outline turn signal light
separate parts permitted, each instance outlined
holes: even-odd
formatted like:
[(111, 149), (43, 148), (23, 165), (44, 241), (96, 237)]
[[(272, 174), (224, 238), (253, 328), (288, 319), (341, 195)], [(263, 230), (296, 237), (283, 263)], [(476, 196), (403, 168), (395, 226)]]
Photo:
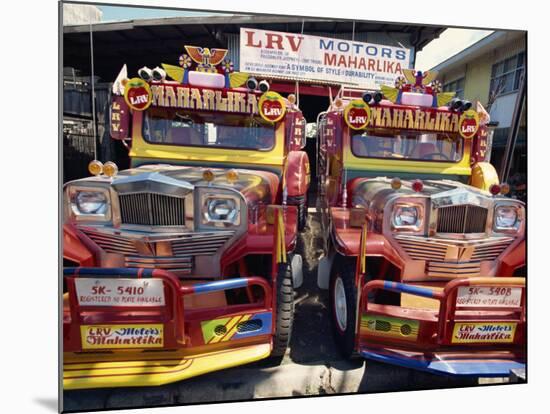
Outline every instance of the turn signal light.
[(103, 171), (103, 164), (98, 160), (93, 160), (89, 163), (88, 167), (88, 171), (93, 175), (96, 176), (100, 175)]

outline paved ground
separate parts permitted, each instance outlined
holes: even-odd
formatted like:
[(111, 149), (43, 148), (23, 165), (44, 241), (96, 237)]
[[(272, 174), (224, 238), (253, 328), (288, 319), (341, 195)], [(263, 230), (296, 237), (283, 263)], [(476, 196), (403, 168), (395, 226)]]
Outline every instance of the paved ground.
[[(299, 237), (298, 248), (304, 259), (304, 284), (296, 291), (294, 332), (289, 351), (280, 366), (271, 366), (265, 361), (213, 373), (161, 387), (104, 389), (96, 390), (68, 391), (64, 396), (64, 410), (70, 411), (184, 404), (204, 402), (244, 400), (277, 397), (359, 392), (372, 392), (471, 386), (478, 384), (477, 380), (443, 377), (379, 363), (361, 360), (345, 361), (339, 356), (332, 338), (329, 315), (327, 310), (328, 298), (327, 292), (318, 289), (316, 283), (317, 260), (322, 251), (319, 236), (319, 223), (317, 215), (310, 214), (307, 230)], [(506, 379), (481, 380), (481, 383), (502, 382)]]

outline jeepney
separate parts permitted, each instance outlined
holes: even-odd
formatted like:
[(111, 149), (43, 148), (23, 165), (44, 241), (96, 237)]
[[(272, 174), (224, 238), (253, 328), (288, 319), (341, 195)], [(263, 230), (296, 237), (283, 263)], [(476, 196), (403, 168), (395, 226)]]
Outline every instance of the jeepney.
[(379, 91), (342, 89), (326, 111), (318, 116), (319, 174), (323, 225), (326, 230), (325, 253), (318, 267), (318, 285), (329, 292), (334, 338), (342, 354), (348, 357), (357, 356), (439, 374), (470, 376), (507, 376), (511, 370), (525, 367), (526, 339), (525, 298), (526, 257), (525, 244), (525, 204), (505, 196), (510, 186), (499, 181), (495, 168), (487, 161), (489, 116), (482, 106), (459, 99), (451, 92), (443, 92), (434, 72), (404, 70), (393, 86), (382, 86)]
[(115, 83), (110, 118), (111, 137), (122, 141), (129, 149), (131, 168), (120, 172), (114, 162), (91, 161), (89, 169), (93, 176), (68, 182), (64, 187), (63, 255), (64, 259), (63, 350), (64, 389), (160, 385), (266, 358), (281, 360), (290, 340), (293, 317), (293, 288), (301, 285), (301, 257), (294, 252), (298, 228), (304, 228), (307, 211), (305, 203), (309, 179), (309, 162), (305, 151), (305, 121), (291, 94), (287, 99), (269, 89), (269, 83), (234, 71), (226, 50), (186, 46), (178, 65), (139, 69), (138, 76), (128, 79), (125, 66)]

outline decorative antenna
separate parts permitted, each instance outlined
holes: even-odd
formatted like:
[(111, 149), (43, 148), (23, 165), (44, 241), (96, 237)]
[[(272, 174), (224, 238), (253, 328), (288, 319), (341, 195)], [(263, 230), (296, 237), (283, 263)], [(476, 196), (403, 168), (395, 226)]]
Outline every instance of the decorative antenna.
[(93, 127), (94, 149), (94, 160), (97, 160), (97, 147), (96, 124), (95, 100), (95, 87), (94, 64), (93, 40), (92, 23), (90, 22), (89, 27), (90, 25), (90, 40), (91, 62), (91, 75), (92, 97), (92, 113)]
[(343, 180), (342, 187), (343, 185), (342, 202), (342, 207), (346, 208), (347, 204), (347, 171), (344, 167), (343, 176)]

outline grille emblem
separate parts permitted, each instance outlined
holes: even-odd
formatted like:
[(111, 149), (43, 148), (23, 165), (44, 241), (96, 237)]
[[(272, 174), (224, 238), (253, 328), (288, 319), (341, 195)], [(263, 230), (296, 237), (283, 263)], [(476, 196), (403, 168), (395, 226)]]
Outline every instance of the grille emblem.
[(139, 254), (146, 256), (157, 256), (156, 251), (156, 247), (155, 245), (156, 243), (138, 240), (135, 241), (136, 249), (138, 250)]
[(445, 257), (445, 261), (450, 262), (465, 262), (470, 261), (474, 252), (474, 246), (458, 246), (448, 245)]

